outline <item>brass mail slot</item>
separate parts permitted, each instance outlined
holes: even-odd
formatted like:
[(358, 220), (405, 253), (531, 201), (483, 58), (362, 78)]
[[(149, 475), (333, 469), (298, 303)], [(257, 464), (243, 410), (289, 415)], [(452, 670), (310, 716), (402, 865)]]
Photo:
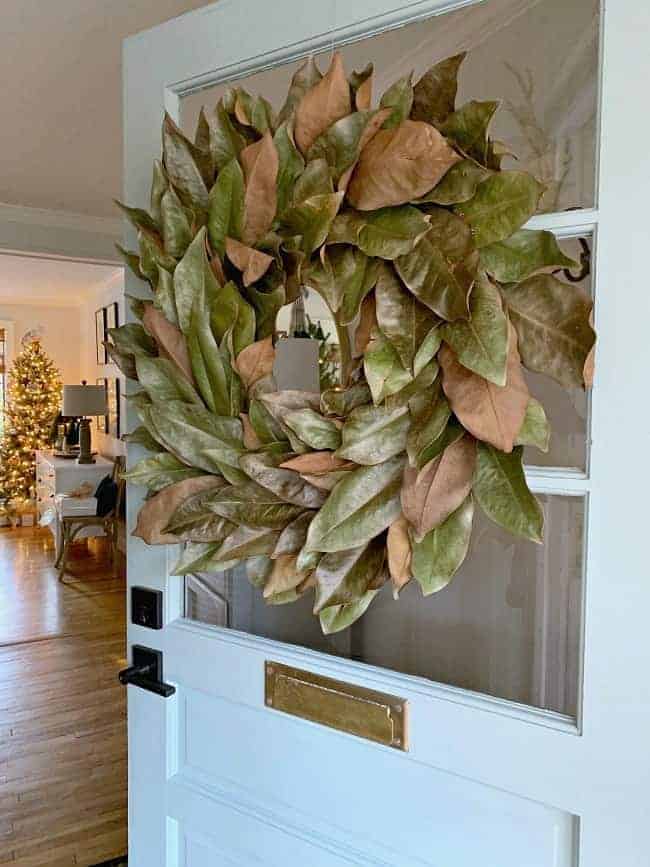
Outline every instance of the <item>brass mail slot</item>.
[(401, 750), (408, 750), (408, 702), (395, 696), (368, 689), (267, 660), (265, 664), (265, 702), (268, 707)]

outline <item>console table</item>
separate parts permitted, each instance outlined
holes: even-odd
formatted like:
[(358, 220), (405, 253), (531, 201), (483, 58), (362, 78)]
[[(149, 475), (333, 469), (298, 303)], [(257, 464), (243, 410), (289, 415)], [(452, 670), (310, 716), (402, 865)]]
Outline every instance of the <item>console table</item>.
[[(76, 489), (84, 482), (90, 482), (93, 494), (102, 478), (111, 473), (114, 462), (96, 454), (94, 464), (77, 464), (75, 459), (56, 458), (50, 451), (36, 451), (36, 486), (38, 515), (39, 519), (46, 510), (54, 507), (54, 498), (56, 494), (67, 493)], [(56, 518), (48, 526), (55, 539), (57, 557), (60, 541), (59, 523)], [(104, 535), (100, 527), (87, 527), (79, 533), (77, 538)]]

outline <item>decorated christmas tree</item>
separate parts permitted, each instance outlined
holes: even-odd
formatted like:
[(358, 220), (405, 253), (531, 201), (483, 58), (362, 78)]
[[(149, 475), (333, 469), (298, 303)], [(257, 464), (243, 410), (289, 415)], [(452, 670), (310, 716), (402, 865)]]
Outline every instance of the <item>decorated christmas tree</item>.
[(35, 451), (48, 446), (52, 424), (59, 410), (61, 398), (61, 383), (59, 371), (43, 350), (39, 339), (28, 333), (23, 339), (21, 350), (9, 373), (8, 398), (5, 414), (4, 434), (0, 446), (0, 498), (18, 505), (23, 501), (33, 498), (35, 494)]

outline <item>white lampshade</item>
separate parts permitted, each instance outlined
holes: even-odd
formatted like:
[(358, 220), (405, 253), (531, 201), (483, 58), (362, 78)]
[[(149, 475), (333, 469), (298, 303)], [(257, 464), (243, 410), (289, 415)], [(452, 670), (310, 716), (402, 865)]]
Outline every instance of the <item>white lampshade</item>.
[(103, 386), (84, 385), (65, 385), (63, 389), (63, 400), (62, 415), (68, 417), (91, 416), (101, 416), (107, 413), (106, 391)]

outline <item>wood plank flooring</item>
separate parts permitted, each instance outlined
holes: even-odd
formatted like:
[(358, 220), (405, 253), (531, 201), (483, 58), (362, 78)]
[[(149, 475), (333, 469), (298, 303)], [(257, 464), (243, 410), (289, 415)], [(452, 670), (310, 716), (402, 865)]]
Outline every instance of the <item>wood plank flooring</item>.
[(126, 731), (125, 690), (117, 683), (117, 671), (125, 665), (125, 596), (123, 576), (113, 578), (104, 544), (98, 539), (80, 543), (71, 562), (72, 576), (66, 576), (66, 585), (59, 584), (52, 565), (54, 557), (51, 537), (47, 530), (26, 529), (0, 530), (0, 865), (16, 867), (84, 867), (118, 857), (126, 851)]

